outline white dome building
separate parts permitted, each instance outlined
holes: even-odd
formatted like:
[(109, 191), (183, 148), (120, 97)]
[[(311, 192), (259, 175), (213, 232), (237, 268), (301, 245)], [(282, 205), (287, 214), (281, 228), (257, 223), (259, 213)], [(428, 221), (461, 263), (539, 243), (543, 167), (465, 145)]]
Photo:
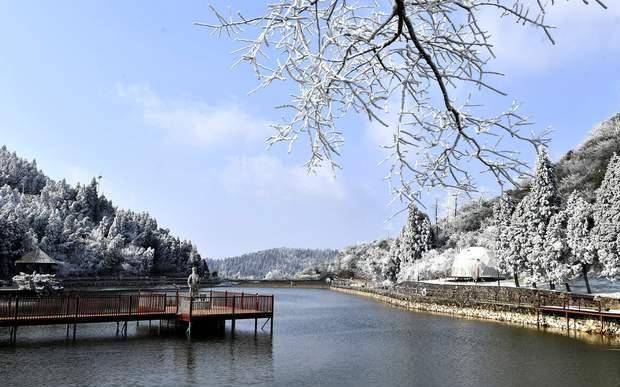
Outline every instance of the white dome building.
[(451, 277), (462, 279), (471, 279), (475, 280), (484, 279), (494, 279), (501, 278), (494, 255), (491, 251), (483, 247), (469, 247), (457, 254), (452, 265), (451, 272)]

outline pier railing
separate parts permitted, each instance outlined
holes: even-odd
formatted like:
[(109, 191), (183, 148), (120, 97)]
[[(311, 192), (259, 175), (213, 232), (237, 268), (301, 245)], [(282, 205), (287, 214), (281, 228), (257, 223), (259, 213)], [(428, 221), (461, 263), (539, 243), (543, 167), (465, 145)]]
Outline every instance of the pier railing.
[(147, 319), (152, 316), (156, 319), (170, 317), (181, 316), (185, 318), (217, 316), (241, 317), (245, 315), (253, 315), (268, 314), (273, 312), (273, 296), (254, 294), (230, 292), (211, 291), (191, 297), (189, 295), (151, 292), (140, 292), (136, 294), (81, 294), (77, 295), (10, 297), (0, 298), (0, 325), (10, 325), (16, 321), (20, 322), (26, 320), (59, 320), (66, 321), (83, 320), (130, 320)]
[(177, 313), (185, 319), (190, 319), (196, 317), (203, 317), (227, 315), (232, 317), (245, 315), (268, 314), (273, 312), (273, 295), (260, 295), (256, 293), (240, 293), (224, 291), (211, 291), (191, 297), (186, 295), (179, 297), (179, 307)]
[(176, 310), (176, 297), (165, 293), (140, 293), (138, 294), (75, 295), (45, 296), (40, 297), (32, 296), (24, 297), (20, 296), (0, 299), (0, 324), (13, 320), (34, 320), (38, 319), (55, 320), (75, 320), (105, 318), (112, 318), (129, 319), (133, 317), (137, 319), (141, 316), (169, 314), (173, 315)]

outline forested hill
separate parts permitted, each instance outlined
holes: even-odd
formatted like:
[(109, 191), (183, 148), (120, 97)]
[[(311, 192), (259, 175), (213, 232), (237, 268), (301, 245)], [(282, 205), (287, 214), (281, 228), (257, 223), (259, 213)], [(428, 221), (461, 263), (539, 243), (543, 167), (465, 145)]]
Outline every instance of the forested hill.
[(338, 250), (322, 249), (275, 248), (246, 254), (240, 256), (208, 261), (210, 269), (214, 272), (217, 271), (220, 277), (226, 278), (267, 279), (275, 279), (292, 278), (304, 272), (310, 274), (320, 267), (324, 263), (332, 261), (338, 253)]
[(110, 275), (114, 274), (139, 275), (185, 273), (192, 264), (200, 262), (201, 258), (191, 241), (183, 241), (172, 235), (168, 229), (159, 227), (156, 220), (147, 213), (140, 213), (116, 208), (110, 200), (99, 194), (96, 179), (85, 185), (70, 186), (65, 180), (56, 181), (47, 177), (37, 166), (36, 161), (26, 161), (2, 145), (0, 149), (0, 278), (7, 278), (15, 273), (13, 262), (26, 252), (38, 246), (54, 258), (65, 263), (60, 266), (63, 275)]
[[(593, 128), (582, 143), (567, 153), (554, 164), (560, 194), (566, 199), (574, 191), (579, 192), (588, 202), (594, 202), (595, 192), (600, 186), (610, 160), (614, 153), (620, 153), (620, 112)], [(480, 237), (479, 231), (491, 224), (493, 212), (493, 206), (497, 198), (475, 200), (461, 207), (458, 212), (456, 217), (452, 216), (439, 221), (439, 231), (438, 242), (441, 247), (461, 247), (473, 244), (486, 245), (488, 241)], [(508, 192), (515, 202), (520, 201), (529, 191), (529, 186)]]
[[(567, 200), (572, 192), (576, 191), (585, 199), (591, 203), (595, 201), (596, 191), (601, 185), (609, 163), (614, 153), (620, 154), (620, 114), (617, 114), (591, 130), (582, 143), (566, 154), (553, 165), (557, 181), (557, 188), (563, 200)], [(455, 253), (465, 248), (473, 246), (482, 246), (491, 250), (495, 249), (495, 230), (493, 219), (493, 209), (498, 197), (474, 200), (464, 205), (460, 205), (456, 216), (449, 216), (440, 220), (432, 229), (436, 233), (433, 248), (427, 255), (427, 259), (421, 260), (418, 264), (418, 270), (424, 274), (442, 276), (448, 271)], [(340, 270), (359, 277), (376, 278), (376, 274), (389, 255), (391, 241), (379, 240), (360, 244), (343, 249), (332, 264)], [(529, 186), (508, 192), (516, 205), (530, 191)]]

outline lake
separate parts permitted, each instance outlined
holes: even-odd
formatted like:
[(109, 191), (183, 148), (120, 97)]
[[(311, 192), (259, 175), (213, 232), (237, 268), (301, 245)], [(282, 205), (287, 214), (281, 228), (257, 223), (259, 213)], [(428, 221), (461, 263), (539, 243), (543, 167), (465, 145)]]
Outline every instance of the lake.
[(150, 332), (147, 323), (129, 323), (129, 337), (126, 341), (115, 337), (116, 324), (95, 324), (78, 326), (78, 338), (75, 343), (65, 342), (65, 326), (19, 328), (17, 347), (7, 347), (8, 330), (0, 330), (3, 344), (0, 348), (0, 378), (2, 386), (179, 386), (201, 385), (237, 386), (250, 384), (260, 386), (314, 386), (318, 385), (355, 386), (373, 385), (386, 386), (620, 386), (620, 347), (590, 343), (555, 334), (492, 322), (454, 318), (446, 316), (400, 310), (363, 298), (320, 289), (258, 289), (263, 294), (274, 293), (276, 298), (274, 336), (270, 339), (267, 325), (264, 332), (254, 338), (252, 321), (238, 322), (235, 338), (228, 331), (222, 336), (188, 339), (182, 336), (167, 335), (155, 336), (155, 321)]

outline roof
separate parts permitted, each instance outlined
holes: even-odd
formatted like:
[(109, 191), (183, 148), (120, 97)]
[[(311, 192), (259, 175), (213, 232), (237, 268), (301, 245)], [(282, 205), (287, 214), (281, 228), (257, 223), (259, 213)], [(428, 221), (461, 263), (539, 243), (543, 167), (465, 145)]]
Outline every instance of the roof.
[(55, 260), (52, 258), (39, 248), (35, 248), (35, 249), (29, 252), (24, 255), (18, 260), (14, 263), (17, 264), (60, 264), (60, 262)]

